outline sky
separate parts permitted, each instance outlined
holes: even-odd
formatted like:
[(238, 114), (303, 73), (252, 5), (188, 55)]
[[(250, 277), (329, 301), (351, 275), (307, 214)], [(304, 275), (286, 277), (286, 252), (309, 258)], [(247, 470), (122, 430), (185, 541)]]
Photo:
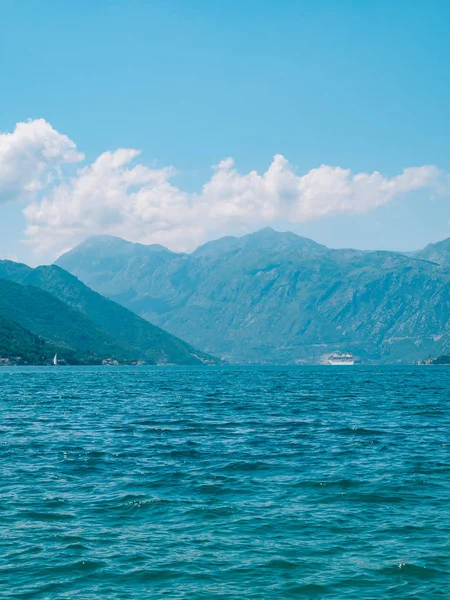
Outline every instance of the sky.
[(42, 0), (0, 0), (0, 256), (33, 264), (47, 263), (91, 235), (110, 234), (145, 243), (161, 243), (172, 249), (188, 251), (209, 240), (230, 234), (241, 235), (267, 226), (296, 232), (332, 247), (356, 247), (364, 249), (414, 250), (450, 236), (450, 1), (403, 0), (370, 2), (311, 0)]

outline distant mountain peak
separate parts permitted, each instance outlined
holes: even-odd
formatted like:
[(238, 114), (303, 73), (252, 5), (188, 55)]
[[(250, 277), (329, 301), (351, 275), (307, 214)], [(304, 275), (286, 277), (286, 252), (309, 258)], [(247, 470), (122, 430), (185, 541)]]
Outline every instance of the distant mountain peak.
[(114, 236), (109, 234), (99, 234), (97, 235), (91, 236), (87, 238), (86, 238), (85, 242), (81, 242), (83, 243), (92, 241), (99, 242), (118, 241), (128, 243), (132, 243), (125, 240), (125, 239), (118, 236)]
[(92, 252), (95, 252), (98, 260), (108, 260), (112, 258), (116, 259), (120, 254), (131, 258), (133, 255), (140, 256), (164, 255), (171, 256), (179, 255), (159, 244), (152, 244), (148, 245), (140, 243), (128, 241), (119, 237), (108, 235), (96, 235), (88, 238), (72, 249), (63, 254), (57, 259), (56, 263), (66, 270), (73, 257), (79, 257), (85, 255), (90, 256)]
[(138, 242), (133, 242), (120, 237), (114, 236), (106, 234), (92, 236), (87, 238), (77, 246), (74, 248), (82, 248), (87, 247), (89, 248), (101, 246), (106, 247), (110, 246), (115, 248), (120, 247), (136, 248), (137, 247), (148, 249), (153, 249), (164, 250), (170, 252), (165, 246), (158, 244), (145, 244)]
[(431, 245), (421, 252), (408, 254), (378, 250), (331, 249), (291, 232), (267, 227), (238, 237), (228, 236), (205, 244), (190, 254), (151, 253), (145, 248), (129, 244), (133, 251), (102, 252), (101, 245), (89, 252), (76, 249), (58, 264), (78, 277), (85, 284), (192, 343), (212, 353), (237, 359), (267, 361), (319, 360), (321, 354), (338, 350), (347, 350), (374, 360), (409, 361), (445, 351), (450, 343), (448, 318), (450, 239)]
[(428, 244), (424, 249), (419, 251), (411, 254), (416, 258), (427, 260), (439, 264), (446, 268), (450, 268), (450, 237), (449, 237), (435, 243)]
[(277, 235), (281, 233), (282, 233), (272, 227), (268, 226), (266, 226), (254, 232), (249, 234), (250, 235)]
[(429, 249), (430, 248), (446, 248), (450, 249), (450, 237), (448, 237), (437, 242), (428, 244), (424, 249), (425, 250)]
[(133, 245), (133, 243), (120, 237), (114, 236), (107, 234), (101, 234), (88, 237), (76, 246), (78, 248), (90, 248), (100, 246), (122, 246)]
[(303, 250), (307, 249), (317, 251), (328, 251), (327, 247), (316, 242), (310, 238), (304, 237), (290, 231), (279, 231), (270, 227), (266, 227), (262, 229), (239, 238), (244, 244), (257, 244), (261, 250), (267, 249), (292, 250)]
[(205, 256), (213, 256), (230, 251), (234, 251), (240, 249), (254, 249), (254, 251), (284, 251), (282, 250), (303, 251), (307, 250), (316, 251), (329, 251), (326, 247), (312, 240), (289, 231), (280, 231), (276, 230), (271, 227), (264, 228), (238, 237), (234, 236), (227, 236), (205, 243), (194, 251), (192, 255), (196, 257)]

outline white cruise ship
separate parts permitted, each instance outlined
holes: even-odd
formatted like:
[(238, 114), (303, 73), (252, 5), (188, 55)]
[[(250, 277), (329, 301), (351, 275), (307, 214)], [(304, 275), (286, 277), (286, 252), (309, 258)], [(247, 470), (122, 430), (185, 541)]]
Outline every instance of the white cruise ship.
[(354, 365), (356, 360), (352, 354), (348, 353), (340, 353), (334, 352), (327, 357), (327, 363), (330, 365)]

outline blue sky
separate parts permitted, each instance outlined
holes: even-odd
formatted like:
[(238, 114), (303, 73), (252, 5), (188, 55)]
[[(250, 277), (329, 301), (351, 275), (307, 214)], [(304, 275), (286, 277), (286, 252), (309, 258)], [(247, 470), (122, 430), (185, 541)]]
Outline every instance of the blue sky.
[[(450, 3), (443, 0), (428, 3), (411, 0), (363, 2), (232, 0), (133, 0), (0, 1), (2, 32), (0, 39), (0, 133), (11, 135), (0, 139), (0, 254), (33, 263), (50, 260), (91, 233), (111, 233), (139, 241), (164, 243), (176, 249), (187, 249), (219, 235), (243, 233), (267, 225), (295, 231), (329, 245), (412, 250), (449, 236), (450, 108)], [(50, 147), (59, 155), (42, 165), (41, 154)], [(230, 156), (235, 161), (213, 172), (211, 168)], [(140, 156), (132, 153), (115, 155), (119, 148), (140, 150)], [(423, 168), (398, 179), (404, 169)], [(13, 137), (17, 123), (29, 124)], [(319, 170), (322, 164), (341, 170)], [(273, 161), (280, 154), (288, 163)], [(382, 179), (368, 178), (377, 171)], [(360, 174), (369, 174), (361, 185)]]

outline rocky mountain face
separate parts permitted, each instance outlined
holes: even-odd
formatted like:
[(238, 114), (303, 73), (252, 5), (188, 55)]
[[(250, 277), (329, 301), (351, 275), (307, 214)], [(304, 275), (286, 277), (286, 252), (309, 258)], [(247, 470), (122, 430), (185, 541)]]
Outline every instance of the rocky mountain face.
[(430, 244), (423, 249), (419, 251), (412, 254), (413, 257), (430, 261), (434, 262), (450, 269), (450, 237), (444, 240), (434, 244)]
[(386, 251), (366, 252), (352, 249), (334, 250), (293, 234), (266, 229), (240, 238), (227, 237), (206, 244), (190, 254), (176, 254), (160, 246), (145, 246), (106, 236), (92, 238), (61, 257), (56, 263), (74, 274), (87, 285), (196, 346), (232, 361), (267, 363), (316, 362), (331, 351), (351, 351), (365, 361), (412, 362), (429, 354), (439, 355), (450, 348), (450, 295), (449, 240), (428, 247), (412, 256)]

